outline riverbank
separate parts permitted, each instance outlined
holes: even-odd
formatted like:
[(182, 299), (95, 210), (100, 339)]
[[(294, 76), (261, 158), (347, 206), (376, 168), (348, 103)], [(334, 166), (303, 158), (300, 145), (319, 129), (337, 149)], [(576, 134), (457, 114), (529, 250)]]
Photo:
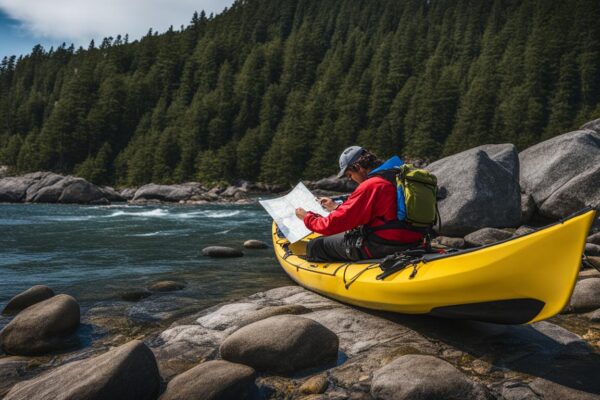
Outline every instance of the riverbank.
[[(196, 382), (186, 386), (176, 377), (193, 374), (198, 367), (212, 360), (225, 359), (250, 366), (253, 370), (251, 380), (244, 374), (243, 384), (233, 385), (237, 398), (252, 398), (369, 399), (416, 398), (416, 393), (443, 396), (464, 395), (456, 398), (509, 399), (599, 398), (600, 394), (597, 372), (600, 365), (600, 326), (583, 315), (566, 314), (529, 326), (505, 326), (483, 323), (374, 312), (341, 304), (295, 286), (285, 286), (205, 309), (178, 320), (165, 330), (116, 335), (94, 347), (47, 357), (0, 357), (0, 376), (4, 377), (3, 390), (13, 389), (6, 398), (11, 399), (38, 392), (42, 384), (46, 391), (59, 390), (68, 393), (76, 384), (67, 380), (69, 362), (90, 359), (89, 370), (79, 369), (77, 373), (88, 378), (94, 390), (107, 383), (100, 379), (107, 371), (95, 371), (93, 357), (106, 357), (134, 339), (142, 340), (153, 356), (140, 365), (157, 365), (159, 383), (155, 391), (151, 381), (136, 382), (136, 374), (129, 370), (109, 372), (132, 385), (141, 384), (152, 389), (146, 398), (157, 398), (159, 392), (176, 393), (187, 391), (201, 396), (209, 387), (222, 392), (231, 380), (239, 383), (236, 373), (229, 366), (217, 382), (208, 382), (199, 374)], [(323, 334), (306, 336), (299, 345), (281, 323), (282, 318), (287, 325), (310, 320), (334, 334), (330, 340)], [(328, 340), (336, 344), (335, 358), (320, 358)], [(300, 324), (293, 334), (316, 328)], [(260, 353), (252, 350), (259, 341)], [(288, 364), (294, 356), (296, 364)], [(279, 356), (271, 359), (272, 352)], [(418, 388), (413, 386), (418, 379)]]

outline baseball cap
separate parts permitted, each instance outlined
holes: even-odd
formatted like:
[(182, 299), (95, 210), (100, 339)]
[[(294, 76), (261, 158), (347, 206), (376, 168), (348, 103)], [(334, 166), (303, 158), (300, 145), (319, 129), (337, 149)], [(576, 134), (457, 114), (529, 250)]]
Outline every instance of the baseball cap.
[(337, 176), (339, 179), (343, 176), (346, 171), (348, 167), (355, 163), (363, 153), (364, 149), (359, 146), (350, 146), (344, 150), (340, 156), (339, 161), (340, 171)]

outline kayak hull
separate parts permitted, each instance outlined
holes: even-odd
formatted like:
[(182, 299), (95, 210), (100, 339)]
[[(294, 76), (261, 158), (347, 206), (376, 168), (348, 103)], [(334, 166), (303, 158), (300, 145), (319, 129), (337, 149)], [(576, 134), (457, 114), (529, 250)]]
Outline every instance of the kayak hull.
[(462, 318), (507, 324), (531, 323), (545, 319), (557, 314), (567, 305), (573, 290), (579, 270), (586, 238), (595, 214), (594, 210), (586, 209), (562, 221), (527, 234), (490, 245), (440, 256), (416, 265), (416, 274), (412, 278), (413, 270), (412, 266), (380, 280), (376, 277), (382, 273), (376, 260), (372, 264), (335, 262), (325, 263), (310, 262), (303, 259), (307, 242), (319, 236), (314, 234), (297, 243), (291, 244), (278, 234), (277, 227), (273, 224), (273, 241), (276, 257), (287, 274), (295, 281), (306, 288), (342, 302), (371, 309), (411, 314), (425, 314), (453, 318)]

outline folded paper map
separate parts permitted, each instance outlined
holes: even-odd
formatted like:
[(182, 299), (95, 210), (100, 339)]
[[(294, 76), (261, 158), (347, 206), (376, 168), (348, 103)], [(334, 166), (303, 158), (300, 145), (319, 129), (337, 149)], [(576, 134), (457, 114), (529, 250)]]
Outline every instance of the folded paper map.
[(260, 200), (259, 202), (271, 216), (285, 236), (291, 243), (297, 242), (311, 233), (305, 226), (303, 222), (295, 214), (295, 209), (300, 208), (317, 213), (323, 216), (327, 216), (329, 212), (322, 208), (312, 193), (300, 182), (291, 192), (282, 197), (266, 200)]

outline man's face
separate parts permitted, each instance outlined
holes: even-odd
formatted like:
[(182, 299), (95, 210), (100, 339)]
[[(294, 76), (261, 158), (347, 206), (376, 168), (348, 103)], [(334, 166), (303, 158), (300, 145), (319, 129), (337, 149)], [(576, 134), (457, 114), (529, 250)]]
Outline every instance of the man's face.
[(359, 166), (352, 166), (347, 169), (345, 173), (345, 177), (359, 184), (365, 180), (366, 180), (367, 174), (366, 170), (363, 167)]

